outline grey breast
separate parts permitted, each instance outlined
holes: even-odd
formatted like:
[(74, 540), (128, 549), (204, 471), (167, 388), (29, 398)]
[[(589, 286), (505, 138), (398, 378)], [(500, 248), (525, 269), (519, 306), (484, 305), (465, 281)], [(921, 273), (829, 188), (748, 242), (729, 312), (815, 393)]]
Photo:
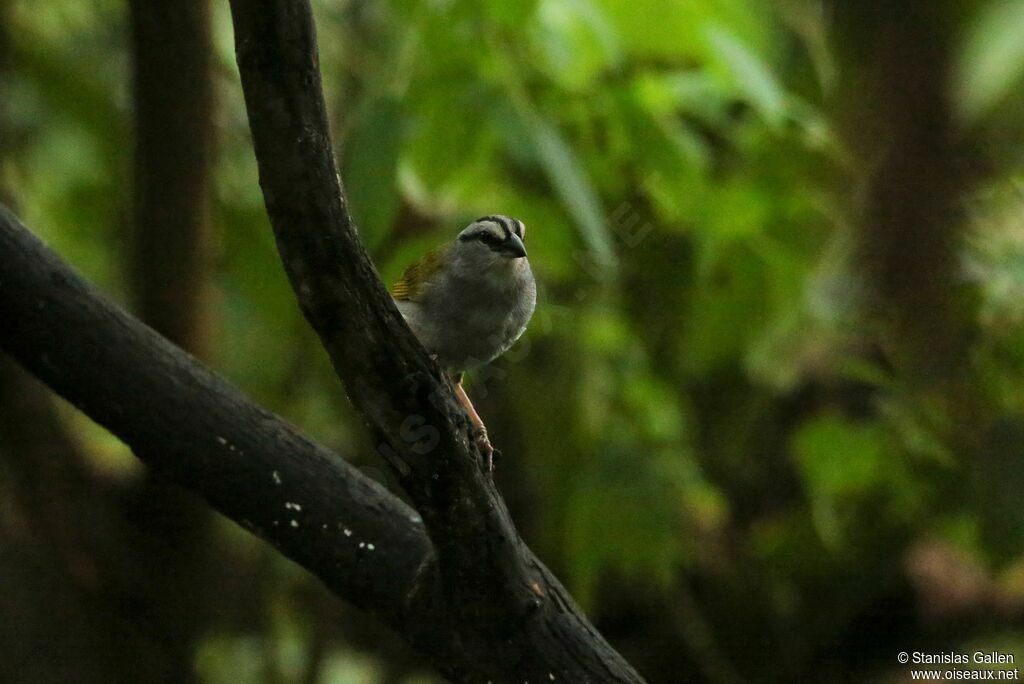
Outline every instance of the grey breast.
[(471, 369), (490, 361), (508, 349), (523, 333), (535, 308), (536, 288), (528, 263), (523, 259), (515, 262), (512, 274), (477, 273), (452, 275), (435, 284), (415, 307), (399, 306), (403, 314), (425, 347), (436, 355), (443, 366), (457, 370)]

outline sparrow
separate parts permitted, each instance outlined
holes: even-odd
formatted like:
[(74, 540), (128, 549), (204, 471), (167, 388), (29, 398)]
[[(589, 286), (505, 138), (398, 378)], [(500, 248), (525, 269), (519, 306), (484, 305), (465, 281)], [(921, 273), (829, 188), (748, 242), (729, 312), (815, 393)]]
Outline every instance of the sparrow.
[(493, 471), (493, 452), (484, 423), (470, 401), (462, 385), (463, 373), (488, 363), (509, 349), (525, 331), (535, 309), (536, 283), (528, 261), (525, 243), (525, 226), (522, 221), (502, 215), (488, 215), (476, 219), (460, 232), (455, 240), (430, 251), (407, 269), (390, 291), (399, 311), (416, 337), (453, 379), (456, 395), (475, 428), (478, 444), (486, 457), (489, 471)]

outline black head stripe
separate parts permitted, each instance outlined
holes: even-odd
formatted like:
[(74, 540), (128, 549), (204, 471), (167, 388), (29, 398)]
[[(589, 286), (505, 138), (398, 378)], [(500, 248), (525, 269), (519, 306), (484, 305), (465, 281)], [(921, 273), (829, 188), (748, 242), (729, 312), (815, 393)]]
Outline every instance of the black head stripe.
[[(493, 248), (494, 246), (502, 243), (505, 239), (502, 232), (492, 227), (479, 226), (470, 231), (465, 231), (459, 235), (459, 240), (463, 242), (478, 241)], [(479, 221), (474, 223), (481, 223)]]
[(500, 225), (505, 225), (506, 218), (502, 216), (498, 215), (488, 215), (476, 219), (474, 222), (489, 222), (496, 223)]
[(488, 215), (477, 219), (476, 222), (488, 222), (496, 224), (502, 228), (504, 239), (508, 239), (511, 232), (510, 225), (510, 219), (504, 216), (498, 215)]

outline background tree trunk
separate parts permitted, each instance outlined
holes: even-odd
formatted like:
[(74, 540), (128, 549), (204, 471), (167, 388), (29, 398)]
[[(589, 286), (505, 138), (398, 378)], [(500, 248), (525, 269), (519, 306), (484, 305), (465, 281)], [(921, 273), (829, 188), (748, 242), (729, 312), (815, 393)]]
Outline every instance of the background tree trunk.
[(210, 300), (212, 262), (209, 211), (213, 133), (213, 91), (211, 75), (212, 46), (208, 0), (130, 0), (133, 56), (135, 120), (134, 211), (132, 267), (136, 310), (144, 321), (177, 345), (203, 359), (209, 354), (211, 321)]
[[(135, 134), (133, 250), (131, 256), (132, 293), (139, 317), (169, 340), (201, 359), (210, 355), (212, 327), (212, 260), (209, 216), (212, 180), (214, 106), (211, 68), (212, 46), (209, 0), (130, 0)], [(209, 590), (216, 565), (211, 555), (212, 519), (208, 508), (178, 486), (147, 472), (126, 497), (127, 515), (136, 524), (132, 548), (146, 581), (144, 597), (155, 633), (160, 634), (166, 668), (163, 681), (188, 682), (194, 675), (195, 647), (213, 611), (214, 594)]]
[[(124, 483), (97, 474), (73, 431), (68, 429), (46, 389), (6, 358), (0, 359), (0, 444), (8, 469), (10, 486), (26, 531), (11, 530), (6, 548), (23, 550), (8, 556), (2, 573), (25, 581), (4, 581), (4, 587), (22, 586), (21, 593), (3, 599), (20, 630), (8, 642), (18, 645), (4, 664), (15, 666), (6, 680), (106, 682), (113, 681), (188, 682), (194, 678), (195, 646), (211, 613), (209, 588), (216, 565), (208, 557), (211, 516), (207, 507), (179, 487), (148, 473)], [(136, 198), (131, 281), (141, 315), (151, 325), (195, 354), (204, 355), (209, 347), (209, 292), (211, 269), (208, 211), (212, 131), (211, 40), (207, 0), (178, 2), (131, 2), (136, 124)], [(18, 140), (5, 110), (0, 117), (0, 199), (15, 201), (7, 176)], [(9, 2), (0, 2), (0, 94), (10, 87)], [(31, 657), (43, 649), (54, 657)], [(29, 538), (45, 542), (32, 547)]]

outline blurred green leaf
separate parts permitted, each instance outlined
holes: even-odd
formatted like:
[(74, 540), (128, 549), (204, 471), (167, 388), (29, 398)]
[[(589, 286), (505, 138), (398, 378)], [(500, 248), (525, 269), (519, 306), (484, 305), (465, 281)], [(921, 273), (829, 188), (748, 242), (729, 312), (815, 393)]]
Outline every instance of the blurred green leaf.
[[(420, 199), (446, 207), (453, 202), (466, 202), (469, 198), (478, 199), (481, 184), (499, 171), (494, 164), (500, 139), (494, 128), (504, 102), (489, 87), (463, 74), (446, 74), (441, 82), (432, 81), (425, 86), (425, 91), (414, 93), (415, 113), (410, 115), (407, 143), (402, 154), (402, 165), (407, 168), (419, 186), (410, 190), (421, 195)], [(404, 186), (410, 184), (403, 173), (400, 178)]]
[(827, 415), (807, 422), (794, 437), (794, 452), (811, 489), (831, 498), (841, 497), (869, 491), (883, 478), (885, 454), (878, 426), (869, 424), (859, 425), (835, 415)]
[(575, 478), (569, 496), (567, 525), (570, 556), (573, 560), (573, 589), (575, 597), (584, 605), (592, 605), (599, 581), (610, 576), (623, 575), (631, 581), (641, 580), (648, 586), (663, 590), (670, 585), (682, 556), (682, 542), (677, 508), (672, 504), (677, 495), (669, 484), (654, 475), (650, 453), (628, 453), (612, 449), (595, 455), (586, 469)]
[(620, 59), (618, 36), (602, 10), (591, 0), (542, 0), (539, 4), (532, 37), (535, 48), (542, 57), (542, 68), (567, 89), (582, 89), (603, 71), (616, 66)]
[(877, 510), (875, 497), (910, 496), (914, 493), (904, 486), (909, 480), (900, 460), (890, 450), (885, 433), (877, 423), (856, 422), (837, 414), (830, 413), (807, 421), (794, 435), (792, 448), (807, 489), (816, 528), (827, 545), (835, 547), (842, 543), (850, 527), (857, 523), (856, 515), (861, 506), (870, 505)]
[(524, 115), (524, 122), (531, 135), (536, 154), (555, 191), (578, 226), (583, 243), (597, 258), (597, 264), (603, 271), (614, 267), (615, 260), (612, 240), (598, 196), (576, 154), (554, 126), (532, 113)]
[(1019, 84), (1024, 72), (1024, 4), (1018, 0), (989, 0), (969, 29), (960, 58), (959, 72), (957, 76), (956, 90), (961, 111), (966, 121), (971, 122), (983, 116)]
[(768, 273), (762, 261), (745, 248), (725, 246), (712, 238), (703, 241), (703, 252), (699, 269), (701, 276), (696, 283), (689, 317), (700, 324), (690, 326), (685, 332), (680, 351), (685, 366), (690, 373), (699, 376), (709, 373), (737, 359), (748, 344), (771, 318), (762, 297), (769, 287)]
[(375, 100), (363, 111), (350, 132), (344, 149), (343, 176), (345, 180), (347, 198), (361, 235), (371, 250), (388, 234), (398, 210), (398, 159), (403, 146), (404, 116), (401, 105), (395, 98), (383, 97)]
[[(620, 34), (625, 48), (633, 55), (639, 58), (652, 58), (681, 59), (693, 56), (699, 22), (703, 12), (698, 3), (687, 0), (666, 3), (659, 0), (601, 0), (604, 11)], [(651, 21), (651, 17), (657, 17), (658, 21)]]
[(706, 30), (706, 37), (728, 76), (739, 92), (745, 95), (766, 120), (771, 124), (777, 126), (784, 121), (786, 112), (784, 91), (766, 64), (762, 61), (728, 30), (722, 26), (712, 25)]

